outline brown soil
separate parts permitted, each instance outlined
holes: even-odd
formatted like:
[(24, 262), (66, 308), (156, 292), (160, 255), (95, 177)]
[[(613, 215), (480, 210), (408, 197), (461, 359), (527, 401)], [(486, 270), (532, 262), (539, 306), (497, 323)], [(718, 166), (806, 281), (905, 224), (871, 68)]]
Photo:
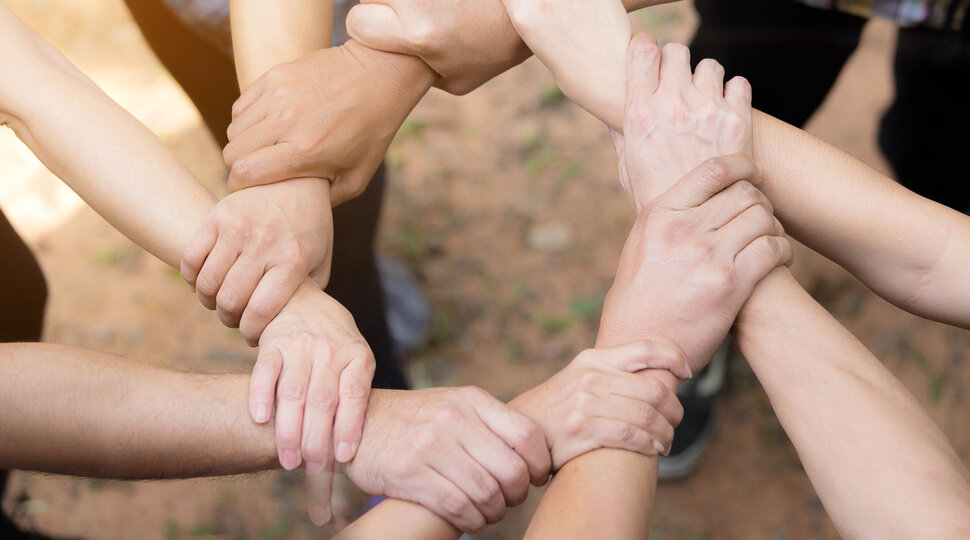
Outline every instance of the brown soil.
[[(476, 384), (506, 399), (548, 377), (593, 340), (599, 308), (633, 215), (615, 177), (615, 158), (602, 125), (560, 97), (544, 67), (532, 60), (466, 97), (457, 98), (435, 91), (417, 108), (390, 152), (391, 183), (379, 240), (381, 248), (406, 263), (418, 277), (434, 308), (433, 340), (411, 358), (408, 368), (419, 385)], [(180, 370), (246, 372), (254, 356), (237, 335), (200, 306), (176, 273), (123, 238), (58, 183), (8, 132), (0, 133), (1, 204), (38, 253), (52, 289), (45, 340), (85, 347)], [(224, 480), (130, 483), (15, 473), (3, 506), (43, 532), (90, 538), (308, 538), (328, 535), (310, 525), (304, 514), (300, 474), (273, 473)], [(836, 534), (754, 376), (742, 359), (734, 358), (714, 444), (691, 480), (659, 487), (652, 538), (837, 538)], [(8, 5), (149, 126), (214, 191), (221, 192), (225, 173), (219, 152), (190, 103), (151, 54), (120, 0), (8, 0)], [(970, 334), (904, 314), (873, 295), (839, 268), (805, 249), (798, 250), (796, 270), (799, 280), (898, 375), (945, 431), (965, 463), (970, 463), (970, 430), (963, 418), (969, 375)], [(887, 24), (871, 24), (861, 48), (809, 130), (882, 170), (887, 168), (874, 143), (876, 120), (890, 97), (889, 60), (895, 33)], [(670, 40), (688, 41), (695, 21), (691, 7), (682, 4), (637, 15), (636, 22)], [(538, 497), (533, 497), (482, 538), (519, 538)], [(562, 241), (550, 249), (535, 241), (543, 235)]]

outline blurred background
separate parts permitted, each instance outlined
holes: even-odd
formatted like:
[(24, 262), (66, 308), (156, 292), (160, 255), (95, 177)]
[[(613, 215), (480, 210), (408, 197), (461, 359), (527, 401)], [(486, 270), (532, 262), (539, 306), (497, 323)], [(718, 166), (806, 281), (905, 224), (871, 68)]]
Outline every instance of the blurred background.
[[(461, 99), (433, 90), (404, 124), (387, 157), (390, 181), (379, 236), (379, 248), (414, 272), (432, 307), (430, 341), (408, 357), (407, 371), (416, 387), (475, 384), (506, 400), (542, 381), (594, 341), (600, 309), (634, 213), (616, 180), (616, 159), (604, 126), (564, 98), (543, 66), (533, 59)], [(178, 274), (118, 234), (49, 173), (7, 129), (0, 132), (0, 205), (40, 258), (50, 289), (45, 340), (109, 352), (161, 367), (200, 372), (248, 372), (255, 356), (239, 336), (199, 305)], [(51, 535), (97, 539), (296, 539), (329, 537), (333, 530), (314, 528), (305, 516), (301, 473), (274, 472), (227, 479), (130, 483), (14, 473), (2, 507), (22, 524)], [(762, 538), (775, 540), (837, 537), (763, 391), (742, 357), (731, 358), (714, 441), (691, 479), (659, 486), (651, 539)], [(4, 0), (7, 5), (158, 135), (211, 191), (223, 196), (226, 173), (219, 150), (190, 101), (152, 53), (122, 0)], [(966, 423), (970, 333), (908, 316), (874, 296), (844, 271), (803, 247), (798, 249), (794, 272), (804, 286), (899, 376), (942, 428), (966, 464), (970, 462), (970, 424)], [(876, 145), (877, 120), (892, 98), (891, 57), (897, 33), (890, 23), (873, 21), (820, 111), (809, 121), (808, 130), (891, 175)], [(668, 41), (689, 42), (698, 22), (691, 3), (683, 3), (636, 12), (634, 23)], [(480, 538), (520, 538), (538, 499), (536, 489), (528, 501)]]

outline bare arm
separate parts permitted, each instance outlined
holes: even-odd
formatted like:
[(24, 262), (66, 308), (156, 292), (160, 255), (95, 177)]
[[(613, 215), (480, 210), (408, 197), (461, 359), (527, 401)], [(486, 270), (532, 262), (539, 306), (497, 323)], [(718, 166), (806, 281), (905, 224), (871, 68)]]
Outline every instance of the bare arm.
[(45, 344), (7, 344), (0, 346), (0, 404), (5, 412), (0, 418), (0, 467), (94, 477), (131, 479), (182, 478), (245, 473), (273, 468), (276, 464), (272, 426), (255, 425), (246, 417), (245, 402), (249, 383), (246, 375), (198, 375), (157, 369), (104, 354), (75, 348)]
[(760, 284), (739, 317), (735, 334), (740, 347), (766, 391), (781, 422), (795, 446), (816, 491), (841, 534), (847, 538), (965, 538), (970, 532), (970, 487), (966, 469), (947, 440), (909, 392), (876, 358), (798, 285), (787, 271), (778, 271)]
[(182, 250), (216, 202), (214, 197), (203, 188), (178, 160), (149, 130), (107, 97), (99, 88), (24, 24), (4, 6), (0, 6), (0, 64), (6, 75), (0, 89), (0, 110), (6, 122), (48, 168), (69, 185), (100, 214), (128, 237), (173, 267), (178, 268)]
[[(754, 154), (763, 170), (763, 182), (758, 186), (774, 204), (776, 214), (794, 237), (846, 268), (886, 300), (917, 315), (966, 328), (970, 327), (970, 282), (963, 277), (970, 262), (970, 226), (970, 218), (912, 193), (856, 159), (806, 133), (756, 110), (754, 114)], [(623, 131), (624, 73), (621, 63), (631, 36), (629, 22), (620, 6), (613, 1), (589, 2), (582, 0), (504, 0), (519, 33), (540, 59), (549, 67), (565, 94), (617, 131)], [(641, 199), (649, 200), (666, 189), (667, 185), (643, 184)]]

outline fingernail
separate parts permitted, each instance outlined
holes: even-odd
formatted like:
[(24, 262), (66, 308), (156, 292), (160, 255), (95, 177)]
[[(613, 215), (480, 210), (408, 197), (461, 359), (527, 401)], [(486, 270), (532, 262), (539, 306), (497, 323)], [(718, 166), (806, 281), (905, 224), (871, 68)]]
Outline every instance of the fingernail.
[(295, 451), (290, 450), (286, 450), (282, 452), (280, 461), (282, 466), (287, 470), (292, 470), (296, 468), (300, 463), (300, 459), (298, 455)]
[(311, 506), (309, 509), (310, 520), (317, 526), (324, 526), (330, 521), (331, 517), (330, 511), (328, 507), (320, 506)]
[(660, 455), (664, 454), (665, 450), (664, 446), (658, 441), (655, 440), (653, 444), (654, 447), (659, 455)]
[(256, 421), (259, 423), (263, 423), (269, 421), (269, 415), (268, 408), (266, 404), (258, 404), (256, 407)]
[(307, 462), (305, 468), (307, 474), (313, 476), (318, 474), (324, 470), (324, 465), (313, 462)]
[(693, 376), (693, 372), (690, 365), (688, 361), (685, 360), (685, 365), (686, 371), (688, 374), (688, 379), (692, 378)]
[(351, 444), (344, 442), (340, 442), (335, 451), (335, 456), (336, 460), (342, 463), (348, 462), (353, 454), (354, 449)]

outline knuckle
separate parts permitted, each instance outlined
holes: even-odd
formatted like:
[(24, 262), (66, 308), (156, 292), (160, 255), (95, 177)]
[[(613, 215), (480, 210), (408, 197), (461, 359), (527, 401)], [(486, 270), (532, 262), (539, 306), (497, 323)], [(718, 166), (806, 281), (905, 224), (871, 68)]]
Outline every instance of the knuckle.
[(597, 371), (592, 369), (589, 369), (584, 371), (582, 375), (579, 378), (579, 383), (582, 388), (589, 388), (602, 386), (603, 380), (603, 375)]
[(672, 42), (664, 45), (663, 50), (663, 54), (668, 55), (675, 58), (685, 58), (689, 57), (689, 49), (685, 45), (678, 43)]
[(711, 180), (720, 183), (725, 181), (728, 179), (729, 171), (727, 165), (723, 159), (719, 157), (714, 157), (706, 160), (702, 165), (705, 176)]
[(624, 445), (633, 445), (637, 442), (639, 433), (638, 428), (630, 424), (624, 423), (617, 428), (616, 433), (617, 440)]
[(336, 407), (336, 402), (335, 396), (327, 392), (311, 392), (307, 397), (306, 405), (310, 408), (320, 411), (329, 411)]
[(356, 381), (349, 381), (342, 384), (340, 390), (340, 395), (342, 400), (363, 400), (368, 396), (370, 388), (368, 386)]
[(437, 431), (433, 427), (426, 425), (418, 426), (414, 431), (412, 440), (414, 448), (421, 453), (436, 448), (439, 443), (439, 437)]
[(586, 424), (586, 418), (581, 412), (573, 412), (567, 416), (564, 423), (565, 433), (571, 438), (579, 437), (584, 431)]
[(442, 509), (449, 515), (453, 517), (462, 517), (471, 510), (471, 501), (465, 496), (449, 492), (441, 495), (440, 502)]
[(279, 385), (278, 392), (279, 398), (284, 401), (292, 402), (303, 403), (306, 397), (306, 386), (303, 382), (283, 381)]
[(461, 413), (458, 407), (452, 403), (445, 403), (435, 406), (432, 414), (432, 418), (435, 423), (446, 426), (452, 426), (461, 420)]

